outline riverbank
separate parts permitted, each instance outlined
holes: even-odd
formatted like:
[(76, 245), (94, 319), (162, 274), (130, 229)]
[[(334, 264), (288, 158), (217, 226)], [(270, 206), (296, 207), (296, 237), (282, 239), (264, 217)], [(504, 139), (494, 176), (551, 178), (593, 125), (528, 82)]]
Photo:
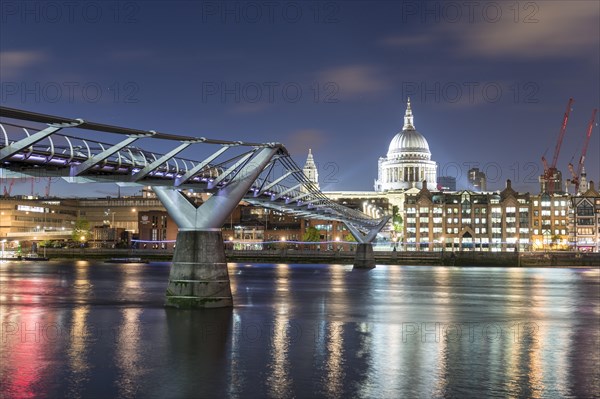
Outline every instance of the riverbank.
[[(600, 267), (600, 253), (586, 253), (558, 251), (553, 252), (434, 252), (374, 251), (375, 259), (378, 264), (393, 265), (427, 265), (472, 266), (523, 267)], [(246, 251), (226, 250), (227, 261), (234, 262), (271, 263), (349, 264), (353, 264), (355, 253), (351, 251), (303, 251), (282, 249), (282, 250)], [(67, 259), (96, 260), (108, 260), (112, 258), (139, 258), (156, 261), (172, 261), (173, 251), (149, 250), (75, 248), (77, 249), (47, 249), (46, 256), (53, 260)]]

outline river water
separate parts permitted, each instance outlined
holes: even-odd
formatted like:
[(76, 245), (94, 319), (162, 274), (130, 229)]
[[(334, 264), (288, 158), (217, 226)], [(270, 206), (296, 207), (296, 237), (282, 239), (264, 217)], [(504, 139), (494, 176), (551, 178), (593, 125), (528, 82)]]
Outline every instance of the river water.
[(162, 307), (170, 263), (119, 265), (79, 261), (35, 263), (0, 263), (0, 314), (2, 325), (0, 368), (1, 398), (112, 398), (226, 398), (295, 398), (530, 397), (599, 397), (600, 331), (600, 278), (598, 269), (459, 268), (416, 266), (383, 266), (367, 271), (339, 265), (289, 265), (229, 264), (235, 308), (184, 311)]

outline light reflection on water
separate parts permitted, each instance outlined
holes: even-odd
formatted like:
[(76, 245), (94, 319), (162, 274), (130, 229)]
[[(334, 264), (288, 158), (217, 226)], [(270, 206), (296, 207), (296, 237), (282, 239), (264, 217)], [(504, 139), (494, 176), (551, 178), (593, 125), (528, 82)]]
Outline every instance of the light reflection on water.
[(159, 397), (333, 397), (592, 397), (600, 392), (598, 332), (599, 312), (599, 270), (568, 269), (462, 268), (381, 266), (369, 272), (339, 265), (229, 265), (236, 308), (188, 312), (162, 307), (169, 263), (142, 265), (110, 265), (85, 262), (43, 264), (8, 263), (0, 266), (0, 315), (2, 326), (0, 369), (1, 397)]

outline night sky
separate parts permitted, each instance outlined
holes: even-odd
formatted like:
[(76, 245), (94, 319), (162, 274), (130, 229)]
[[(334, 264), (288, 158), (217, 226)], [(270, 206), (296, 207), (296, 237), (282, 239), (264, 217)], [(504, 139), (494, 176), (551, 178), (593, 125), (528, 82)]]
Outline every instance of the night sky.
[[(438, 175), (456, 175), (459, 188), (466, 188), (466, 171), (474, 165), (488, 173), (488, 189), (501, 189), (509, 177), (517, 190), (539, 193), (538, 175), (542, 172), (541, 155), (551, 158), (569, 97), (576, 99), (558, 164), (566, 180), (568, 161), (578, 159), (593, 108), (600, 107), (600, 1), (469, 2), (357, 1), (310, 2), (114, 1), (55, 2), (1, 1), (0, 53), (1, 101), (4, 106), (142, 129), (226, 139), (284, 143), (300, 165), (304, 163), (309, 147), (314, 151), (323, 190), (372, 190), (379, 157), (385, 155), (390, 141), (402, 127), (407, 95), (411, 97), (416, 129), (428, 139), (433, 159), (439, 163)], [(51, 193), (82, 195), (101, 196), (116, 193), (116, 185), (69, 186), (55, 182)], [(595, 126), (585, 162), (589, 180), (600, 181), (600, 131)], [(12, 194), (29, 194), (30, 184), (19, 182)]]

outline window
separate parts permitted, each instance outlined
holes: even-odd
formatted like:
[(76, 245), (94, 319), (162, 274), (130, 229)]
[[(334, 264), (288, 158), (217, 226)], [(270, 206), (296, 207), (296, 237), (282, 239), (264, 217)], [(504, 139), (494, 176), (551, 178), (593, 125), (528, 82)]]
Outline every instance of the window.
[(592, 216), (593, 214), (593, 207), (586, 202), (582, 202), (577, 208), (577, 215), (580, 216)]

